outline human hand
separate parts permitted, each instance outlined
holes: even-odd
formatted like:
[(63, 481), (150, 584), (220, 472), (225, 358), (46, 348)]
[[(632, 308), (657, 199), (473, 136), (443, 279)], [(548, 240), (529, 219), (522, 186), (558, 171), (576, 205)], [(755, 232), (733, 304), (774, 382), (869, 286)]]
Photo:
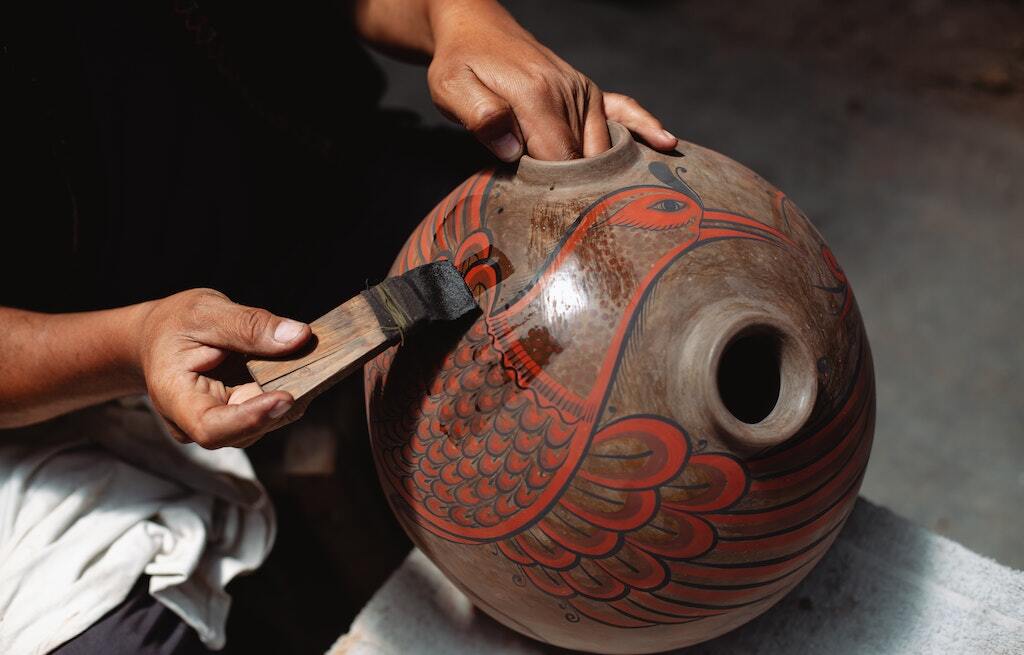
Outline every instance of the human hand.
[(602, 92), (596, 84), (540, 43), (496, 3), (466, 2), (435, 2), (431, 15), (434, 44), (433, 58), (428, 71), (428, 82), (433, 100), (443, 114), (466, 127), (501, 160), (512, 163), (524, 154), (543, 160), (564, 160), (600, 154), (611, 146), (606, 120), (619, 122), (656, 149), (667, 150), (676, 147), (677, 139), (663, 128), (662, 123), (633, 99), (620, 94)]
[(226, 446), (247, 447), (270, 429), (278, 427), (279, 419), (293, 407), (293, 396), (283, 391), (263, 392), (255, 382), (230, 387), (208, 375), (232, 352), (264, 356), (280, 356), (296, 350), (310, 337), (309, 325), (276, 316), (265, 310), (235, 304), (222, 294), (211, 289), (193, 289), (142, 305), (136, 357), (154, 406), (168, 424), (174, 437), (184, 443), (193, 442), (210, 449)]

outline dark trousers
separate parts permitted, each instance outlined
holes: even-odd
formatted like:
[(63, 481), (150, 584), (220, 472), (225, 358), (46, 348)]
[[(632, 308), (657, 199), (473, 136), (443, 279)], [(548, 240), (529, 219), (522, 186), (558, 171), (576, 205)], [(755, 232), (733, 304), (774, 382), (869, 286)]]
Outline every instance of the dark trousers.
[(124, 601), (109, 612), (84, 632), (52, 651), (56, 655), (184, 655), (204, 654), (210, 652), (204, 647), (195, 631), (148, 593), (149, 576), (142, 576)]

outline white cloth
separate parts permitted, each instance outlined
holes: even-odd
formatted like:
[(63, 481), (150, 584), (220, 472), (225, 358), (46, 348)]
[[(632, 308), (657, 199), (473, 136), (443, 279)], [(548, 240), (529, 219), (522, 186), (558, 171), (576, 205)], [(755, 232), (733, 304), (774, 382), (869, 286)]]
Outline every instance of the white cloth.
[(230, 599), (224, 588), (235, 575), (258, 568), (269, 552), (275, 536), (275, 518), (267, 494), (256, 478), (244, 451), (230, 448), (213, 451), (174, 442), (144, 403), (138, 401), (102, 406), (25, 429), (0, 431), (0, 654), (44, 654), (85, 630), (124, 599), (142, 573), (150, 575), (150, 593), (194, 628), (208, 648), (222, 648)]

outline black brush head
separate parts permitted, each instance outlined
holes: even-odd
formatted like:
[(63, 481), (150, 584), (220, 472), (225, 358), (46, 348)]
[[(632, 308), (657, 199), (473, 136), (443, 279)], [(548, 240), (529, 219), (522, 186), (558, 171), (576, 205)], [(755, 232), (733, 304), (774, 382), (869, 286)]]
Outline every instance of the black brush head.
[(479, 308), (458, 270), (449, 261), (440, 261), (414, 268), (401, 275), (389, 278), (361, 293), (367, 299), (383, 330), (394, 330), (403, 335), (426, 323), (456, 320)]

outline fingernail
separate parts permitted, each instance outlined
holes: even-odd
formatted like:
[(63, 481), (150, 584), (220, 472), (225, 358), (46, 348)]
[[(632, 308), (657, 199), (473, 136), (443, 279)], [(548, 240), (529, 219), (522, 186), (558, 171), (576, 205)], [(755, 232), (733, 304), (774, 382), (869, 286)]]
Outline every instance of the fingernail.
[(276, 328), (274, 334), (274, 340), (280, 343), (289, 343), (299, 335), (305, 324), (289, 319), (283, 319)]
[(519, 141), (513, 133), (507, 133), (491, 142), (491, 147), (497, 156), (504, 161), (513, 161), (519, 156), (521, 147)]
[(281, 400), (277, 402), (267, 416), (272, 419), (276, 419), (279, 418), (289, 411), (293, 403)]
[(663, 129), (662, 132), (663, 136), (670, 140), (677, 140), (677, 136), (676, 138), (672, 133), (667, 130)]

